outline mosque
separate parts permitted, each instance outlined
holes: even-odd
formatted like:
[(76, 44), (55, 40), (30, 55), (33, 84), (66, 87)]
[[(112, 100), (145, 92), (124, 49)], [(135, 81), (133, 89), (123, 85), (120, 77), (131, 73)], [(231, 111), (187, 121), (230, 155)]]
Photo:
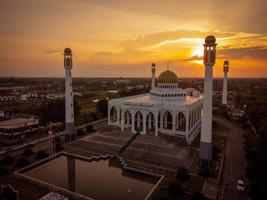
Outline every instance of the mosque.
[(108, 125), (118, 127), (123, 131), (128, 128), (130, 129), (132, 133), (140, 132), (142, 134), (153, 133), (156, 137), (159, 134), (166, 134), (184, 138), (187, 144), (190, 145), (193, 140), (201, 132), (201, 115), (203, 104), (203, 97), (200, 92), (193, 88), (188, 88), (184, 89), (179, 87), (177, 75), (172, 71), (168, 69), (162, 72), (156, 80), (155, 74), (156, 72), (156, 64), (152, 63), (152, 72), (151, 89), (149, 93), (110, 100), (108, 106)]

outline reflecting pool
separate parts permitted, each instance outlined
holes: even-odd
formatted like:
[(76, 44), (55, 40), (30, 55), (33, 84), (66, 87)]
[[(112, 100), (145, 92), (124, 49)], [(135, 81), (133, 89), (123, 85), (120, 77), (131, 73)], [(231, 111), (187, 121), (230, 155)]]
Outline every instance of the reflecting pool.
[(122, 199), (133, 200), (144, 199), (159, 180), (159, 178), (141, 173), (139, 173), (129, 170), (123, 170), (118, 159), (116, 158), (112, 158), (105, 160), (89, 161), (71, 156), (63, 155), (55, 159), (45, 163), (27, 171), (23, 172), (23, 174), (41, 181), (52, 184), (71, 191), (94, 199), (101, 200), (111, 199), (122, 200)]

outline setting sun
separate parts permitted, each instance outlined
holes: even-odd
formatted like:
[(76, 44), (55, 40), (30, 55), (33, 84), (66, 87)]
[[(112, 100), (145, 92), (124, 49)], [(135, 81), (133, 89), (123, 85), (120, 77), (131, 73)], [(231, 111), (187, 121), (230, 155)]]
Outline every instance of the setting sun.
[(201, 45), (197, 46), (197, 47), (193, 49), (192, 56), (201, 57), (203, 56), (203, 45)]

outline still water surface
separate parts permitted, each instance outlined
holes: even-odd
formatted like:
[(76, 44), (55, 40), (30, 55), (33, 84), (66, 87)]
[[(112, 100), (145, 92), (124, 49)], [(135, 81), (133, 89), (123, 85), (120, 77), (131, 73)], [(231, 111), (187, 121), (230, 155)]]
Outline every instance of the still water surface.
[(71, 157), (61, 156), (61, 157), (30, 170), (24, 173), (24, 174), (42, 181), (53, 184), (68, 190), (99, 200), (103, 200), (112, 199), (121, 200), (125, 199), (130, 200), (135, 200), (144, 199), (151, 190), (158, 180), (159, 179), (145, 175), (141, 175), (137, 173), (128, 171), (122, 170), (117, 159), (114, 159), (95, 161), (90, 162)]

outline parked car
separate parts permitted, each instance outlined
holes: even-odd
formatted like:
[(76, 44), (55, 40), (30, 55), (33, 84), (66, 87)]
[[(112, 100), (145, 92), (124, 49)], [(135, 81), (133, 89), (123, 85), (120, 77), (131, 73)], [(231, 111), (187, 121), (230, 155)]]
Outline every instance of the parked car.
[(245, 181), (239, 180), (237, 182), (237, 190), (240, 191), (245, 191), (245, 187), (244, 182)]

